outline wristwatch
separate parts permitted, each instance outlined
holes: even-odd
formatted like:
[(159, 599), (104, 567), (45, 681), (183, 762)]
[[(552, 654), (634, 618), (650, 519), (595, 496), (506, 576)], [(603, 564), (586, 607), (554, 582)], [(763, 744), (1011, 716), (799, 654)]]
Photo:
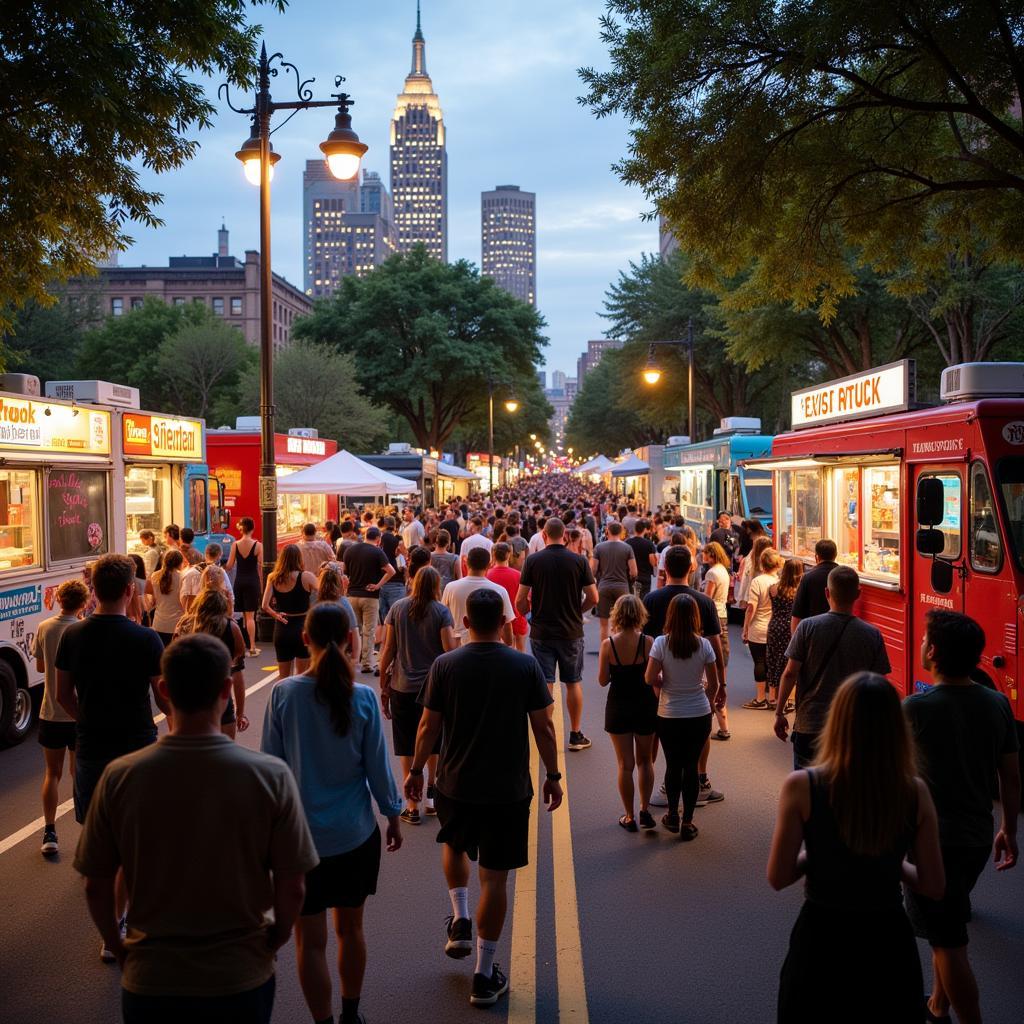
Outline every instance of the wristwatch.
[(560, 781), (562, 778), (562, 772), (548, 772), (546, 776), (548, 781)]
[(423, 768), (417, 769), (410, 767), (407, 774), (414, 776), (423, 776)]

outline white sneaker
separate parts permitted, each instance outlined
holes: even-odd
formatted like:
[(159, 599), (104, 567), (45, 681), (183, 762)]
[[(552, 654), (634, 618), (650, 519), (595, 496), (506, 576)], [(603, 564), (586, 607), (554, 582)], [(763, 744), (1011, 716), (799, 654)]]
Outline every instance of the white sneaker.
[(650, 805), (658, 807), (668, 807), (668, 802), (665, 787), (663, 784), (652, 796), (650, 800)]

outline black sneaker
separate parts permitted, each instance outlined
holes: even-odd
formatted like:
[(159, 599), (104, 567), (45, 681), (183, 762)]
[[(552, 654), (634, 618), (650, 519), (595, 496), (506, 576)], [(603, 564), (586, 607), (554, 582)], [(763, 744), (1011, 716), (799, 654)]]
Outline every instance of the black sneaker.
[(638, 817), (638, 823), (640, 827), (645, 830), (650, 830), (656, 828), (656, 823), (654, 818), (649, 811), (641, 810)]
[(418, 809), (412, 808), (414, 809), (405, 808), (400, 815), (400, 820), (410, 825), (420, 825), (421, 819)]
[(59, 849), (57, 834), (56, 830), (54, 826), (45, 826), (43, 834), (43, 839), (41, 847), (42, 854), (49, 856), (57, 853)]
[(507, 993), (509, 985), (507, 979), (499, 969), (498, 965), (494, 964), (490, 978), (480, 973), (474, 973), (470, 1002), (474, 1006), (490, 1006), (495, 1004), (499, 997)]
[(568, 749), (571, 751), (579, 751), (591, 747), (592, 743), (590, 739), (585, 736), (582, 732), (570, 732)]
[(446, 955), (454, 959), (462, 959), (470, 955), (473, 949), (472, 924), (470, 920), (465, 918), (456, 918), (449, 916), (446, 920), (446, 929), (447, 939), (445, 947)]

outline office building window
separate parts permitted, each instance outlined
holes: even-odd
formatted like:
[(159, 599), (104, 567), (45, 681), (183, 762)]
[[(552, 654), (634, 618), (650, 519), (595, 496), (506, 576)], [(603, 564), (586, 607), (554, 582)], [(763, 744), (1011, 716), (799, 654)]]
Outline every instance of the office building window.
[(114, 316), (122, 316), (124, 309), (123, 302), (123, 298), (111, 298), (111, 314)]
[(242, 304), (243, 302), (242, 297), (231, 297), (231, 315), (241, 315), (243, 311)]
[(212, 306), (213, 312), (217, 315), (224, 316), (224, 301), (223, 297), (212, 297)]
[(184, 306), (186, 303), (186, 297), (177, 296), (172, 299), (174, 306)]
[(143, 307), (144, 301), (142, 297), (132, 297), (131, 302), (131, 309), (140, 309)]

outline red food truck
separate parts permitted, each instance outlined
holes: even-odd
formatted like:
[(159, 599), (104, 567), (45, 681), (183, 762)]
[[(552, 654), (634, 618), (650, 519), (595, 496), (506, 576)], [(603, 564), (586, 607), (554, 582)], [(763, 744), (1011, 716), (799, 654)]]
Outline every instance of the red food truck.
[(906, 360), (792, 394), (792, 431), (774, 437), (771, 458), (746, 461), (745, 466), (772, 470), (775, 544), (782, 554), (813, 561), (815, 542), (824, 537), (836, 541), (839, 562), (856, 568), (863, 584), (858, 614), (882, 630), (893, 668), (890, 680), (904, 695), (931, 686), (931, 678), (921, 665), (920, 651), (926, 613), (934, 608), (965, 612), (983, 626), (987, 641), (978, 676), (1010, 699), (1020, 729), (1024, 714), (1018, 641), (1024, 604), (1024, 363), (970, 363), (943, 370), (940, 406), (916, 409), (913, 360)]
[[(223, 428), (206, 431), (207, 457), (210, 475), (223, 487), (225, 510), (235, 525), (239, 518), (247, 516), (255, 521), (255, 537), (261, 540), (262, 524), (259, 502), (259, 474), (261, 459), (260, 434), (258, 418), (253, 424), (243, 418), (235, 429)], [(313, 522), (320, 526), (328, 519), (337, 519), (339, 498), (335, 495), (278, 493), (277, 518), (278, 546), (297, 541), (305, 522)], [(275, 434), (275, 457), (278, 480), (286, 475), (319, 463), (337, 452), (337, 441), (317, 437), (314, 430), (300, 428), (285, 434)]]

